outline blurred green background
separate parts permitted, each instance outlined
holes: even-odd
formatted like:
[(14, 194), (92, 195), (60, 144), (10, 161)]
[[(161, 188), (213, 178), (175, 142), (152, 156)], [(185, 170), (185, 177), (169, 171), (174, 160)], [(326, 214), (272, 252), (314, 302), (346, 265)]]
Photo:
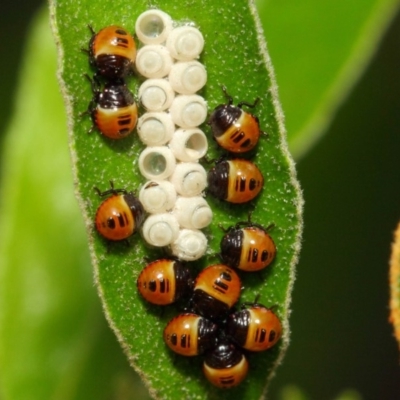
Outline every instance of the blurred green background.
[(388, 320), (388, 262), (393, 231), (400, 216), (400, 16), (397, 16), (385, 37), (374, 59), (349, 97), (340, 108), (326, 135), (298, 164), (298, 174), (305, 196), (305, 223), (304, 240), (293, 297), (292, 342), (283, 366), (273, 383), (274, 393), (287, 383), (296, 383), (313, 399), (330, 399), (344, 388), (356, 388), (365, 399), (400, 399), (400, 378), (399, 353)]
[[(388, 320), (388, 262), (392, 232), (400, 217), (400, 16), (396, 16), (373, 60), (348, 98), (339, 109), (333, 122), (326, 134), (298, 163), (298, 176), (302, 186), (306, 203), (304, 241), (293, 295), (291, 324), (292, 330), (292, 343), (271, 387), (269, 398), (279, 399), (285, 385), (296, 385), (311, 399), (332, 399), (348, 387), (357, 390), (364, 399), (400, 399), (400, 379), (399, 354)], [(16, 1), (4, 0), (0, 17), (0, 44), (2, 59), (0, 66), (0, 133), (5, 131), (13, 106), (13, 97), (18, 78), (18, 66), (22, 59), (25, 40), (31, 20), (41, 1)], [(279, 69), (276, 76), (279, 84)]]

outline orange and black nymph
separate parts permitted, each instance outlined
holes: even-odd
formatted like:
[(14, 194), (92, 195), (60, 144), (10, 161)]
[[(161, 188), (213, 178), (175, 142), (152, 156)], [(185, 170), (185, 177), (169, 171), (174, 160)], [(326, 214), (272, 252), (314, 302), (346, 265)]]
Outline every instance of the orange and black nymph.
[(100, 75), (109, 80), (113, 80), (123, 78), (132, 73), (136, 55), (136, 45), (132, 36), (122, 27), (115, 25), (108, 26), (96, 33), (89, 24), (92, 35), (89, 44), (89, 48), (88, 52), (90, 65), (96, 70), (96, 75)]
[(148, 264), (141, 272), (137, 280), (137, 287), (139, 292), (145, 300), (153, 304), (160, 305), (166, 305), (171, 304), (189, 294), (192, 288), (193, 282), (189, 269), (181, 262), (177, 260), (165, 259), (159, 259)]
[(258, 271), (263, 269), (270, 265), (274, 259), (276, 254), (276, 247), (274, 242), (268, 231), (270, 227), (265, 228), (258, 224), (252, 223), (250, 221), (236, 224), (228, 229), (222, 239), (220, 245), (221, 251), (220, 255), (224, 263), (229, 266), (235, 268), (245, 271)]
[(191, 306), (196, 313), (213, 320), (217, 320), (224, 317), (239, 299), (241, 291), (241, 281), (238, 275), (234, 270), (227, 266), (222, 264), (217, 264), (208, 267), (202, 270), (197, 277), (195, 281), (193, 295), (191, 301)]
[(253, 303), (246, 309), (246, 303), (242, 309), (230, 315), (227, 324), (226, 333), (235, 343), (246, 350), (258, 352), (267, 350), (272, 347), (278, 342), (282, 335), (282, 326), (280, 321), (276, 314), (269, 308), (257, 303)]
[(207, 350), (214, 347), (216, 343), (216, 338), (218, 327), (211, 321), (201, 316), (191, 313), (185, 313), (177, 316), (170, 320), (164, 330), (163, 335), (164, 340), (170, 349), (179, 354), (185, 356), (195, 356), (203, 353)]
[(93, 95), (92, 101), (90, 103), (87, 111), (83, 114), (90, 114), (92, 119), (93, 125), (89, 132), (96, 128), (105, 136), (112, 139), (120, 139), (129, 135), (135, 128), (138, 118), (138, 109), (133, 95), (122, 80), (105, 83), (104, 88), (101, 90), (101, 84), (95, 76), (92, 80), (88, 75), (84, 75), (91, 82)]
[(203, 372), (208, 381), (217, 387), (225, 389), (237, 386), (246, 378), (249, 368), (249, 364), (244, 354), (231, 343), (225, 340), (219, 343), (214, 349), (206, 353), (203, 364)]
[(258, 167), (251, 161), (244, 159), (234, 159), (230, 160), (218, 160), (215, 165), (208, 173), (208, 192), (217, 198), (232, 203), (245, 203), (254, 199), (260, 192), (264, 183), (264, 179), (262, 174)]
[(97, 210), (95, 217), (95, 226), (100, 235), (111, 241), (118, 241), (126, 239), (136, 232), (141, 225), (144, 219), (145, 213), (142, 205), (133, 192), (128, 192), (124, 189), (115, 189), (110, 181), (111, 187), (109, 190), (102, 192), (97, 188), (94, 188), (100, 197), (111, 195), (101, 203)]
[(244, 105), (251, 108), (255, 107), (259, 99), (257, 98), (253, 104), (245, 102), (240, 102), (237, 106), (233, 105), (233, 98), (227, 94), (225, 86), (222, 88), (228, 100), (228, 103), (217, 106), (211, 114), (208, 123), (210, 125), (213, 136), (219, 146), (232, 153), (244, 153), (253, 149), (257, 144), (261, 133), (259, 125), (259, 121), (257, 117), (241, 109)]

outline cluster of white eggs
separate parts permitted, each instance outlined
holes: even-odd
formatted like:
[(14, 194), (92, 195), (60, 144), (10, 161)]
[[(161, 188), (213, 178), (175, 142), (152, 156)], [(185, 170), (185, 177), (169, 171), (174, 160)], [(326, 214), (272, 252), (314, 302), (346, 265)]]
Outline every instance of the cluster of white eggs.
[(203, 256), (207, 248), (207, 239), (201, 230), (209, 225), (212, 219), (212, 211), (203, 196), (203, 192), (207, 184), (207, 174), (198, 160), (206, 154), (208, 147), (207, 139), (203, 131), (198, 128), (205, 120), (207, 115), (207, 102), (196, 93), (206, 84), (207, 74), (203, 65), (197, 60), (204, 46), (204, 40), (200, 30), (190, 25), (174, 26), (174, 22), (169, 15), (159, 10), (148, 10), (139, 16), (136, 23), (136, 34), (142, 45), (138, 51), (136, 59), (136, 71), (145, 78), (139, 89), (139, 100), (147, 111), (138, 120), (137, 131), (142, 142), (147, 146), (140, 155), (138, 161), (139, 171), (148, 180), (140, 190), (139, 198), (144, 208), (149, 214), (143, 225), (143, 237), (151, 245), (158, 247), (169, 246), (173, 255), (185, 261), (193, 261)]

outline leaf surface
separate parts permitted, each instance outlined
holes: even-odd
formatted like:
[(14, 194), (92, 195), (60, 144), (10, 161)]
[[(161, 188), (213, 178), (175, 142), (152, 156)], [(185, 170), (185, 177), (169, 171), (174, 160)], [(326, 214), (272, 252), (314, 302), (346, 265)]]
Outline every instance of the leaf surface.
[[(141, 374), (153, 397), (162, 399), (227, 398), (231, 396), (247, 399), (260, 397), (265, 390), (266, 383), (281, 360), (289, 341), (289, 329), (288, 320), (290, 296), (300, 244), (302, 201), (291, 158), (287, 150), (284, 127), (272, 67), (263, 42), (253, 3), (241, 0), (231, 1), (138, 1), (128, 3), (117, 0), (113, 2), (84, 0), (79, 3), (68, 1), (51, 2), (53, 29), (59, 46), (61, 83), (67, 106), (71, 149), (79, 198), (89, 236), (89, 245), (95, 272), (95, 278), (107, 318), (135, 369)], [(217, 262), (215, 258), (223, 232), (218, 225), (229, 227), (237, 222), (246, 220), (249, 212), (254, 209), (252, 220), (263, 225), (275, 224), (272, 234), (278, 249), (278, 255), (272, 267), (260, 274), (242, 274), (244, 288), (241, 301), (252, 301), (259, 293), (264, 304), (277, 306), (276, 310), (284, 325), (284, 335), (279, 345), (266, 353), (250, 355), (251, 370), (248, 377), (242, 385), (230, 391), (222, 391), (210, 386), (201, 373), (201, 357), (194, 358), (173, 357), (164, 344), (162, 338), (162, 331), (168, 320), (179, 312), (179, 307), (171, 306), (162, 311), (143, 302), (136, 290), (136, 278), (145, 264), (144, 257), (156, 259), (162, 256), (163, 252), (148, 248), (138, 234), (132, 238), (130, 248), (122, 243), (107, 244), (93, 229), (93, 218), (101, 201), (93, 189), (94, 185), (103, 190), (108, 189), (110, 179), (118, 186), (131, 190), (137, 189), (145, 182), (138, 171), (137, 158), (144, 147), (138, 139), (136, 133), (121, 141), (111, 141), (97, 133), (87, 134), (92, 122), (80, 116), (92, 98), (91, 89), (82, 74), (91, 73), (86, 55), (79, 50), (87, 47), (91, 35), (87, 27), (89, 23), (96, 31), (110, 24), (122, 25), (133, 32), (136, 17), (150, 7), (157, 7), (168, 13), (176, 21), (192, 21), (202, 32), (205, 38), (205, 47), (200, 60), (206, 67), (209, 76), (206, 88), (200, 93), (207, 99), (209, 111), (225, 100), (220, 85), (225, 85), (236, 102), (260, 100), (254, 112), (259, 117), (261, 126), (270, 135), (261, 139), (254, 160), (263, 172), (266, 183), (261, 195), (251, 204), (235, 207), (206, 196), (214, 212), (213, 223), (205, 232), (210, 242), (207, 256), (191, 265), (194, 272)], [(209, 139), (209, 158), (217, 157), (222, 153)], [(127, 82), (132, 92), (136, 94), (140, 80), (135, 76)], [(210, 132), (205, 124), (203, 129), (210, 139)]]

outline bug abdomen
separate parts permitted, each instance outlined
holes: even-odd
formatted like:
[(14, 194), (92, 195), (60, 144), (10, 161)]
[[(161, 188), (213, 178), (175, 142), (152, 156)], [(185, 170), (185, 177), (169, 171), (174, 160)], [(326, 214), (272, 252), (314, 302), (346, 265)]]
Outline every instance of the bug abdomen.
[(92, 119), (96, 127), (106, 136), (113, 139), (118, 139), (123, 138), (133, 131), (136, 125), (138, 117), (137, 116), (137, 107), (135, 103), (126, 107), (112, 109), (108, 109), (97, 107), (92, 114)]

